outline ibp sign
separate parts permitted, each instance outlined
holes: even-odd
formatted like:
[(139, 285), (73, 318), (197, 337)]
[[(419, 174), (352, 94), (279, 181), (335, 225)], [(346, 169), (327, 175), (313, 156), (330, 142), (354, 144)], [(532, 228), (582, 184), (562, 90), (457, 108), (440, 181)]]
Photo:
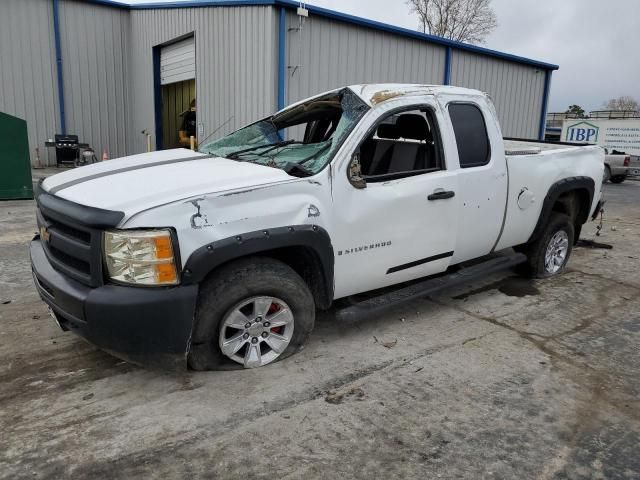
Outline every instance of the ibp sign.
[(568, 126), (566, 132), (565, 141), (569, 142), (584, 143), (597, 143), (599, 130), (600, 128), (590, 123), (584, 121)]

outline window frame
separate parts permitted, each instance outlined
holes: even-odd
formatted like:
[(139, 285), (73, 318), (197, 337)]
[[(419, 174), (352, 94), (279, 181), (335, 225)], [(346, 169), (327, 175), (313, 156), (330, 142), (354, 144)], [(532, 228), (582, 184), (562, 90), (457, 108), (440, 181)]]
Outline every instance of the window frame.
[[(433, 130), (432, 132), (437, 154), (441, 164), (440, 168), (423, 169), (391, 173), (379, 175), (360, 175), (365, 183), (377, 183), (404, 178), (410, 177), (447, 170), (447, 166), (444, 148), (439, 124), (434, 106), (426, 103), (405, 105), (394, 108), (384, 113), (366, 132), (359, 142), (354, 152), (360, 159), (360, 154), (362, 145), (368, 138), (376, 132), (378, 127), (386, 119), (399, 113), (415, 111), (417, 110), (425, 113), (431, 121)], [(348, 164), (347, 175), (349, 175), (352, 159)]]
[[(458, 162), (460, 169), (476, 168), (486, 166), (490, 164), (492, 159), (492, 148), (491, 139), (487, 127), (487, 122), (483, 110), (479, 104), (469, 101), (454, 101), (447, 103), (446, 108), (447, 112), (454, 136), (458, 158)], [(475, 163), (467, 166), (463, 166), (460, 160), (460, 152), (458, 148), (456, 132), (454, 124), (449, 110), (451, 105), (467, 105), (476, 108), (479, 112), (482, 119), (488, 148), (487, 151), (487, 157), (483, 163)]]

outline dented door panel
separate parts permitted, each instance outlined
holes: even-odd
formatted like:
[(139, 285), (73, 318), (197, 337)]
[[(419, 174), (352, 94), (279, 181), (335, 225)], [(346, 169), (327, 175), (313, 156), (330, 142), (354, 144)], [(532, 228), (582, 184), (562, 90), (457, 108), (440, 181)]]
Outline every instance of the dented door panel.
[(335, 216), (336, 228), (334, 247), (336, 254), (336, 277), (335, 294), (337, 298), (441, 272), (448, 267), (455, 241), (455, 223), (457, 203), (455, 198), (434, 202), (428, 200), (428, 196), (437, 189), (457, 191), (457, 181), (455, 172), (442, 171), (400, 179), (388, 182), (368, 185), (366, 189), (341, 189), (336, 194), (336, 203), (341, 205)]
[(334, 161), (336, 165), (333, 187), (334, 209), (334, 249), (336, 253), (336, 271), (335, 296), (338, 298), (441, 272), (449, 266), (455, 248), (458, 201), (456, 197), (431, 202), (428, 197), (437, 191), (458, 192), (456, 165), (448, 166), (449, 150), (454, 147), (443, 132), (442, 137), (446, 170), (421, 174), (378, 183), (368, 183), (365, 189), (354, 188), (347, 179), (347, 170), (353, 153), (378, 119), (399, 108), (431, 106), (439, 125), (444, 121), (441, 108), (432, 96), (417, 98), (410, 96), (387, 100), (372, 110), (363, 120)]

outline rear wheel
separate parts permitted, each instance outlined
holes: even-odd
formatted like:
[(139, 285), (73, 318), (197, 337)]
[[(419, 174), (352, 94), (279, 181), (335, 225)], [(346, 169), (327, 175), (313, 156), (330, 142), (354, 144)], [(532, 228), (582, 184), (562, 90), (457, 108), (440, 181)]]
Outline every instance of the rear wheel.
[(249, 258), (234, 262), (222, 268), (202, 285), (196, 312), (196, 320), (188, 365), (195, 370), (203, 370), (237, 368), (253, 368), (263, 366), (286, 357), (301, 349), (313, 328), (315, 317), (315, 306), (313, 298), (305, 282), (293, 269), (281, 262), (268, 258)]
[(611, 182), (615, 184), (619, 184), (623, 182), (626, 178), (626, 176), (624, 175), (615, 175), (617, 176), (612, 176), (610, 179)]
[(543, 233), (539, 239), (518, 249), (526, 254), (528, 259), (525, 265), (524, 273), (535, 278), (545, 278), (559, 274), (565, 267), (569, 259), (574, 241), (574, 227), (569, 216), (554, 211)]
[(607, 183), (611, 178), (611, 170), (609, 166), (605, 164), (605, 168), (603, 178), (603, 183)]

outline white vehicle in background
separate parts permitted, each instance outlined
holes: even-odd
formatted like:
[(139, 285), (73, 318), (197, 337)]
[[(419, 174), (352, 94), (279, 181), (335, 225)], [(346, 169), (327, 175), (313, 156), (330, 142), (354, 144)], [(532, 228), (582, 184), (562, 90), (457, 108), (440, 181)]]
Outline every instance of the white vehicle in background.
[(99, 347), (128, 360), (149, 365), (180, 365), (199, 370), (234, 366), (260, 367), (299, 351), (312, 331), (317, 309), (328, 309), (335, 300), (396, 285), (348, 307), (342, 315), (367, 312), (475, 279), (502, 268), (519, 265), (538, 279), (559, 274), (565, 266), (584, 223), (599, 212), (605, 154), (600, 147), (503, 140), (493, 103), (485, 93), (458, 87), (392, 84), (351, 86), (309, 98), (218, 140), (202, 144), (198, 153), (180, 149), (137, 155), (55, 175), (40, 185), (37, 193), (39, 234), (30, 244), (35, 285), (63, 328), (80, 334)]
[(624, 153), (614, 150), (610, 153), (608, 149), (605, 149), (605, 169), (603, 183), (609, 182), (618, 184), (621, 183), (626, 179), (630, 172), (630, 168), (631, 156)]
[(640, 155), (631, 155), (630, 157), (629, 168), (629, 176), (635, 177), (640, 176)]

